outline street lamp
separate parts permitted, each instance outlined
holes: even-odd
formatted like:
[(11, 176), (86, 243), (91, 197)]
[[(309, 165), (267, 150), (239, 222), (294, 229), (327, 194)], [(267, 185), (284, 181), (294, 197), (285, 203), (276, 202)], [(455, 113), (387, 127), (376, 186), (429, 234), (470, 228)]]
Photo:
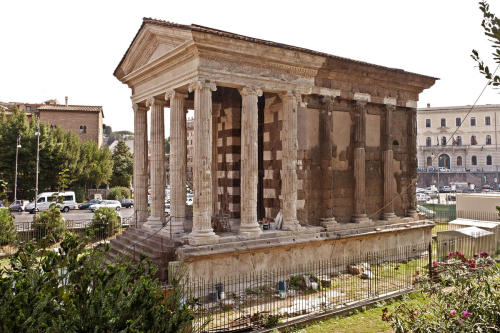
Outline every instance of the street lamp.
[(21, 135), (19, 134), (17, 138), (16, 151), (15, 170), (15, 179), (14, 198), (14, 202), (18, 201), (17, 200), (17, 176), (18, 158), (18, 151), (20, 147), (21, 149), (20, 139), (21, 141)]
[(35, 197), (34, 212), (36, 215), (37, 211), (38, 184), (39, 164), (39, 151), (40, 131), (40, 121), (39, 116), (38, 114), (37, 121), (37, 130), (35, 134), (37, 138), (37, 146), (36, 165), (36, 173), (35, 192)]

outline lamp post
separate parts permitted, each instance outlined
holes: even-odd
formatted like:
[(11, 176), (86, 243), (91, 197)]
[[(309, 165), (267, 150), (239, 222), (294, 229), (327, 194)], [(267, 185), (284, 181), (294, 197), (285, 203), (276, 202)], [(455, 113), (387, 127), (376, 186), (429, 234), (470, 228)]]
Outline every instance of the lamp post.
[(20, 139), (21, 141), (21, 135), (19, 134), (17, 138), (16, 149), (16, 153), (15, 168), (15, 172), (14, 197), (14, 202), (18, 201), (17, 200), (17, 177), (18, 159), (18, 151), (20, 147), (21, 149)]
[(35, 134), (37, 138), (37, 146), (36, 165), (36, 170), (35, 189), (35, 197), (34, 212), (36, 215), (37, 211), (38, 184), (39, 164), (39, 155), (40, 127), (40, 123), (39, 116), (38, 114), (37, 121), (37, 129), (35, 133)]

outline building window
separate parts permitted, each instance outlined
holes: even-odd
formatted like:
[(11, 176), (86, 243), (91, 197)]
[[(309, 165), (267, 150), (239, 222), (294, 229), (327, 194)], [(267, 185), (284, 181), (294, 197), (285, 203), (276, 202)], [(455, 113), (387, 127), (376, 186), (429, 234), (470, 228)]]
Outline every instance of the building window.
[(456, 141), (458, 146), (461, 146), (462, 144), (462, 140), (461, 136), (457, 136), (457, 140)]
[(441, 118), (441, 127), (446, 127), (446, 119), (445, 118)]
[(456, 163), (458, 167), (459, 166), (462, 166), (462, 158), (463, 157), (459, 156), (458, 155)]
[(432, 157), (428, 156), (430, 157), (427, 157), (427, 166), (432, 166)]
[(461, 119), (462, 118), (458, 117), (456, 119), (456, 126), (460, 126), (461, 124)]
[(426, 128), (430, 128), (431, 126), (431, 119), (427, 119), (425, 120)]
[(470, 125), (472, 126), (476, 126), (476, 118), (474, 117), (473, 116), (470, 120)]
[(476, 156), (472, 156), (471, 161), (472, 165), (476, 166), (477, 164), (477, 158)]
[(84, 134), (87, 132), (87, 128), (86, 125), (81, 125), (80, 128), (80, 134)]
[(447, 140), (445, 136), (444, 135), (441, 139), (441, 145), (444, 146), (447, 144)]
[(491, 120), (490, 116), (486, 116), (485, 119), (485, 125), (491, 125)]
[(489, 165), (492, 165), (492, 156), (490, 155), (488, 155), (486, 161), (487, 159), (487, 163), (485, 164)]
[(492, 141), (491, 139), (491, 135), (487, 135), (486, 138), (486, 145), (491, 145)]
[(476, 136), (472, 135), (474, 136), (471, 136), (471, 145), (477, 145), (477, 141)]
[(27, 106), (26, 109), (27, 112), (30, 112), (31, 111), (31, 107), (29, 106)]
[(431, 146), (431, 139), (432, 138), (428, 137), (426, 139), (426, 146), (429, 146), (427, 147)]

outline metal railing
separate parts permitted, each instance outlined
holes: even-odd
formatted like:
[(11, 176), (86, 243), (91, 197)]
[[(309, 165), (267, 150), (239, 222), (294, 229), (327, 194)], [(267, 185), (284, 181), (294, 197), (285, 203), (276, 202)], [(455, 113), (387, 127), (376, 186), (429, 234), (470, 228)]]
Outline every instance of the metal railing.
[(193, 327), (202, 328), (203, 332), (236, 332), (269, 328), (282, 323), (292, 323), (297, 320), (315, 316), (323, 313), (337, 311), (369, 301), (374, 301), (412, 290), (418, 277), (424, 274), (432, 275), (433, 260), (447, 261), (449, 252), (458, 250), (471, 257), (484, 251), (495, 251), (493, 239), (466, 237), (460, 238), (440, 240), (382, 251), (370, 252), (358, 256), (340, 257), (287, 269), (277, 269), (236, 276), (208, 280), (201, 278), (189, 281), (183, 285), (185, 298), (192, 301), (195, 317)]

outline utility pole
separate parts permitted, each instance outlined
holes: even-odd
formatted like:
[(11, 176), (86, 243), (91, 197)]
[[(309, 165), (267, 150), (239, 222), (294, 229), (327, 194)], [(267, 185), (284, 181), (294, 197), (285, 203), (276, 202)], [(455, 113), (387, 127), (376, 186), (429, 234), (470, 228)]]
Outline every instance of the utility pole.
[(37, 132), (36, 130), (35, 134), (37, 137), (37, 146), (36, 165), (36, 174), (35, 193), (35, 198), (34, 213), (37, 214), (38, 186), (39, 165), (39, 156), (40, 128), (40, 121), (39, 116), (38, 114), (37, 121)]
[(14, 197), (14, 202), (18, 201), (17, 200), (17, 183), (18, 157), (18, 151), (20, 147), (21, 149), (20, 139), (21, 141), (21, 136), (22, 135), (18, 134), (16, 146), (16, 153), (15, 168), (15, 172)]

